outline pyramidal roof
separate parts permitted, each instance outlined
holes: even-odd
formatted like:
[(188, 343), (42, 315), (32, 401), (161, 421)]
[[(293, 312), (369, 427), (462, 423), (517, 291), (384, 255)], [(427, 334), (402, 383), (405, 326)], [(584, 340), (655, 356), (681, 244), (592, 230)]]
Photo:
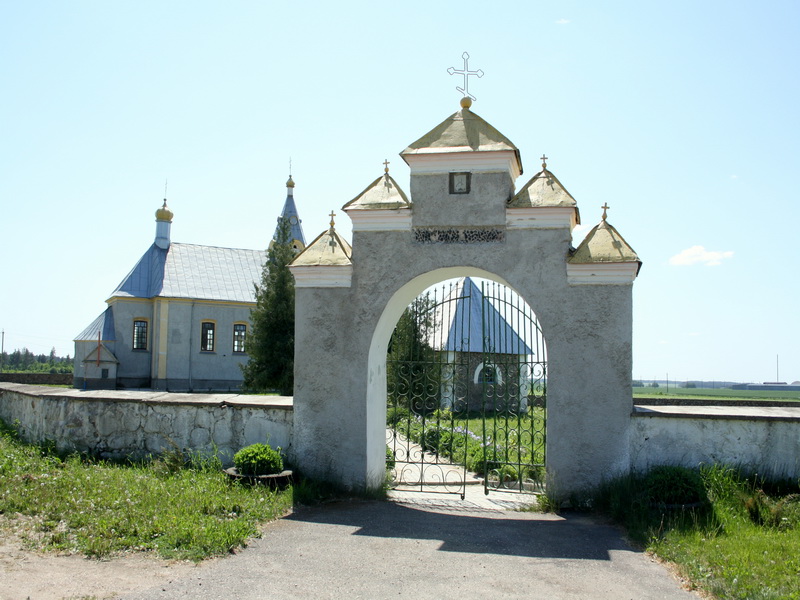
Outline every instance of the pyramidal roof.
[(568, 260), (570, 264), (612, 263), (637, 262), (641, 268), (641, 261), (636, 253), (613, 226), (607, 222), (604, 214), (602, 221), (590, 231)]
[[(287, 196), (282, 210), (281, 217), (287, 219), (290, 224), (291, 239), (300, 242), (305, 248), (306, 242), (301, 223), (302, 223), (293, 196), (293, 190), (295, 185), (290, 174), (287, 184)], [(272, 239), (275, 240), (277, 235), (277, 227)]]
[[(556, 177), (545, 167), (529, 181), (525, 184), (517, 194), (509, 201), (508, 206), (512, 208), (545, 207), (569, 207), (578, 210), (576, 201)], [(580, 223), (579, 214), (576, 222)]]
[(293, 259), (289, 266), (342, 266), (351, 265), (352, 249), (346, 240), (339, 236), (331, 221), (331, 227), (320, 235), (308, 246)]
[(522, 169), (518, 149), (511, 141), (478, 115), (465, 107), (455, 113), (403, 150), (401, 156), (420, 154), (463, 152), (481, 152), (514, 151), (521, 173)]
[[(441, 323), (442, 336), (432, 334), (428, 342), (436, 351), (447, 351), (481, 353), (487, 351), (498, 354), (529, 355), (534, 354), (530, 348), (500, 313), (491, 301), (483, 295), (480, 287), (470, 278), (466, 277), (459, 280), (435, 310), (434, 322)], [(484, 348), (483, 330), (490, 332), (486, 339), (488, 347)], [(467, 336), (463, 335), (465, 330), (471, 333)]]
[(362, 192), (355, 198), (342, 207), (343, 210), (393, 209), (411, 208), (411, 204), (406, 195), (391, 176), (387, 172), (375, 180)]

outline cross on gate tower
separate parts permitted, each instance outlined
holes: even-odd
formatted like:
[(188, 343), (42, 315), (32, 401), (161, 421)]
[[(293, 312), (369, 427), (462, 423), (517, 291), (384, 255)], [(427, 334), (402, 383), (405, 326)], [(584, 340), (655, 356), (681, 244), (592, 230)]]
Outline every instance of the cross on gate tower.
[(468, 68), (469, 53), (465, 52), (461, 55), (464, 61), (464, 67), (461, 71), (452, 67), (448, 68), (447, 71), (450, 75), (457, 74), (463, 75), (464, 79), (463, 88), (457, 86), (456, 89), (463, 93), (464, 97), (468, 97), (475, 101), (477, 98), (468, 92), (468, 76), (476, 76), (481, 79), (485, 73), (480, 69), (471, 72)]

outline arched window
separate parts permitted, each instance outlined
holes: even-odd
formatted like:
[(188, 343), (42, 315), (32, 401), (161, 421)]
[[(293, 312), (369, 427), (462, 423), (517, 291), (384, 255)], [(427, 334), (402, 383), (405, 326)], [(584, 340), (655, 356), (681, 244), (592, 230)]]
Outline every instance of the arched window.
[(473, 384), (481, 384), (485, 383), (491, 385), (497, 384), (501, 385), (503, 382), (502, 374), (496, 365), (480, 363), (474, 371), (473, 380)]

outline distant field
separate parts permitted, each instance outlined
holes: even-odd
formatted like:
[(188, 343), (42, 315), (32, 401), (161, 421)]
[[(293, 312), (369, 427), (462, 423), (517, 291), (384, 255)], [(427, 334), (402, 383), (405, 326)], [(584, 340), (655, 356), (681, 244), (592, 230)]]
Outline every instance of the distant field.
[(682, 398), (689, 399), (732, 400), (765, 401), (773, 400), (792, 401), (800, 401), (800, 391), (774, 391), (740, 390), (713, 388), (680, 388), (670, 387), (668, 391), (665, 385), (658, 388), (644, 387), (633, 387), (633, 398), (656, 398), (665, 397), (678, 399)]

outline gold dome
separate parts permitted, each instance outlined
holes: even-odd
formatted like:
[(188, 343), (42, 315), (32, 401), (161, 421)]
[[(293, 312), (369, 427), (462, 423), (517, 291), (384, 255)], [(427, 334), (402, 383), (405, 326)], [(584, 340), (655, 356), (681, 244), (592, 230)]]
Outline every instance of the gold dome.
[(167, 201), (168, 200), (164, 199), (163, 206), (156, 211), (156, 220), (163, 221), (172, 222), (174, 214), (167, 207)]
[(287, 189), (288, 188), (294, 188), (295, 186), (295, 184), (293, 180), (291, 174), (286, 184)]

